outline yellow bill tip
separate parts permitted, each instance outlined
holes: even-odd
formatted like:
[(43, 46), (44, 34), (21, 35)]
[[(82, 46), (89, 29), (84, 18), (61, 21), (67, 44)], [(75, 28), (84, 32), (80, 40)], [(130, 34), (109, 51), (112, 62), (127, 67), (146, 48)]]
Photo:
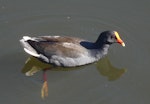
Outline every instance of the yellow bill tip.
[(125, 43), (123, 41), (120, 37), (118, 32), (116, 31), (114, 31), (114, 33), (116, 37), (118, 43), (119, 43), (124, 47), (125, 47)]
[(123, 45), (121, 46), (125, 47), (125, 43), (124, 42), (120, 44)]

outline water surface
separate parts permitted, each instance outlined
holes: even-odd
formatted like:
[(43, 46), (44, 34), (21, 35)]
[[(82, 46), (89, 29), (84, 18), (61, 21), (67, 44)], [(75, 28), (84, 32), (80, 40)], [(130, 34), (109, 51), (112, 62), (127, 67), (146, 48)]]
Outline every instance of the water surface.
[[(150, 59), (149, 56), (150, 51), (149, 30), (150, 24), (149, 19), (150, 15), (149, 12), (150, 8), (148, 0), (140, 1), (130, 0), (123, 1), (117, 0), (113, 1), (99, 0), (91, 1), (79, 0), (71, 1), (61, 0), (62, 1), (54, 0), (49, 1), (47, 0), (28, 0), (24, 1), (16, 0), (0, 0), (0, 51), (1, 49), (0, 60), (1, 71), (0, 75), (1, 89), (1, 95), (0, 102), (4, 104), (15, 103), (28, 104), (26, 103), (39, 104), (43, 103), (50, 104), (101, 104), (99, 103), (108, 104), (150, 104), (149, 98), (150, 94), (149, 90), (150, 86), (148, 79), (150, 79), (149, 74), (150, 73), (149, 66)], [(95, 41), (100, 33), (105, 30), (115, 30), (119, 32), (122, 38), (126, 42), (126, 47), (124, 48), (116, 44), (111, 47), (108, 56), (107, 56), (112, 65), (120, 69), (124, 68), (128, 70), (120, 77), (114, 80), (109, 80), (109, 78), (105, 76), (105, 71), (98, 71), (95, 64), (91, 64), (83, 67), (82, 69), (69, 71), (47, 71), (49, 87), (49, 96), (43, 101), (40, 96), (40, 92), (42, 84), (42, 71), (40, 71), (31, 77), (25, 76), (21, 71), (27, 58), (29, 57), (23, 50), (19, 42), (20, 38), (25, 35), (35, 36), (44, 35), (58, 35), (65, 36), (63, 35), (79, 37), (93, 41)]]

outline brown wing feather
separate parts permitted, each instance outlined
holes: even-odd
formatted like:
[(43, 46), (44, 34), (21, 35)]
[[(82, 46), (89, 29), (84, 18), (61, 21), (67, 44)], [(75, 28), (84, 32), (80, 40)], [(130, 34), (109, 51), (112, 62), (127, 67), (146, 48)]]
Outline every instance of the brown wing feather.
[(50, 36), (52, 37), (40, 37), (45, 41), (33, 42), (32, 41), (32, 46), (40, 53), (44, 54), (45, 56), (50, 57), (53, 55), (61, 56), (66, 57), (76, 58), (80, 56), (82, 53), (83, 55), (86, 49), (80, 45), (80, 43), (82, 40), (82, 39), (71, 37), (56, 37)]
[(84, 50), (83, 52), (84, 48), (83, 47), (76, 45), (78, 44), (69, 43), (67, 43), (71, 45), (69, 47), (69, 45), (67, 46), (61, 45), (65, 43), (59, 43), (54, 45), (48, 45), (50, 46), (46, 47), (44, 51), (46, 55), (51, 56), (52, 55), (56, 55), (61, 56), (74, 58), (78, 57), (82, 54), (84, 54)]

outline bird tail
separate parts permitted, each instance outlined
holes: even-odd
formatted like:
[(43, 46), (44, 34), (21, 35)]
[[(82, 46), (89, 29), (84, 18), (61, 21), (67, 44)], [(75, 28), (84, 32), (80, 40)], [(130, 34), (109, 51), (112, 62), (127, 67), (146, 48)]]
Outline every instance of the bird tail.
[(23, 36), (23, 37), (20, 41), (20, 42), (23, 47), (25, 52), (32, 56), (36, 57), (40, 57), (40, 53), (39, 55), (38, 53), (28, 42), (29, 40), (36, 41), (34, 39), (28, 36)]

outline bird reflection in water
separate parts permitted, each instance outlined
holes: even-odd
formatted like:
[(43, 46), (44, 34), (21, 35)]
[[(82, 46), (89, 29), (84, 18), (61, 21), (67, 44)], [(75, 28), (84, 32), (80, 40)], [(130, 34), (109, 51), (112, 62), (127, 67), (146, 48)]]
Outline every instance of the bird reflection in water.
[(124, 68), (118, 68), (112, 65), (111, 62), (110, 62), (108, 57), (106, 56), (107, 57), (103, 58), (96, 63), (97, 70), (98, 70), (100, 74), (107, 77), (109, 81), (113, 81), (118, 79), (128, 70)]
[[(23, 65), (22, 73), (23, 73), (27, 76), (31, 76), (35, 73), (42, 70), (43, 72), (43, 78), (44, 82), (42, 87), (41, 90), (41, 96), (43, 99), (48, 96), (48, 85), (47, 81), (46, 70), (50, 70), (63, 71), (70, 71), (72, 70), (83, 69), (81, 68), (85, 66), (76, 67), (68, 68), (60, 67), (56, 67), (52, 65), (44, 63), (40, 61), (36, 58), (31, 56), (32, 57), (29, 57), (26, 61), (24, 67)], [(113, 81), (119, 79), (126, 71), (126, 69), (122, 68), (118, 68), (113, 66), (110, 62), (108, 57), (107, 56), (103, 58), (102, 59), (95, 63), (97, 69), (101, 76), (102, 75), (107, 77), (109, 81)]]

